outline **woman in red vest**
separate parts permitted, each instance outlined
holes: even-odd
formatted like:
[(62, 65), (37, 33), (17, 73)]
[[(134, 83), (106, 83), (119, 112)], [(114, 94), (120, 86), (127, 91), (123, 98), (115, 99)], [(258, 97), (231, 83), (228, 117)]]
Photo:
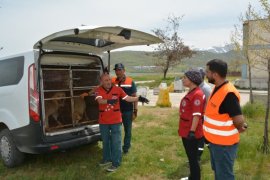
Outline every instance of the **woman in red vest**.
[(195, 70), (191, 70), (186, 72), (183, 78), (183, 85), (189, 88), (189, 90), (185, 97), (181, 100), (179, 112), (180, 119), (179, 120), (179, 128), (178, 133), (181, 138), (182, 136), (182, 141), (189, 161), (190, 173), (189, 177), (183, 178), (182, 179), (200, 180), (200, 168), (197, 153), (198, 155), (198, 145), (200, 141), (203, 137), (202, 122), (205, 100), (205, 96), (203, 92), (199, 86), (202, 82), (202, 78), (200, 72)]

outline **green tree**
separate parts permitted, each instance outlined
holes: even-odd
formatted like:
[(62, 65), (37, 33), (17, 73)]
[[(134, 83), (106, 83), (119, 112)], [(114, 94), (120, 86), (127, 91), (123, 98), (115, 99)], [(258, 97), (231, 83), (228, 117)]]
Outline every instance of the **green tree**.
[(173, 16), (169, 16), (167, 20), (167, 26), (164, 28), (159, 28), (152, 30), (155, 34), (157, 36), (165, 42), (163, 43), (158, 45), (158, 47), (154, 50), (158, 51), (152, 55), (158, 59), (155, 61), (155, 65), (156, 65), (162, 69), (163, 74), (163, 78), (166, 79), (166, 76), (169, 69), (174, 67), (180, 63), (181, 63), (184, 58), (190, 58), (195, 53), (189, 48), (190, 47), (185, 45), (182, 39), (179, 34), (179, 30), (180, 24), (181, 21), (183, 16), (179, 17)]

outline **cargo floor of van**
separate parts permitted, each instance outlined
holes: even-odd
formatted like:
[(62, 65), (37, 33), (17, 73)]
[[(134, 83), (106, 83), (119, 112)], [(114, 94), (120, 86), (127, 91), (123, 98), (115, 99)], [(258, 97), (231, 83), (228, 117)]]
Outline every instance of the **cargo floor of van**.
[(81, 65), (82, 66), (74, 65), (42, 65), (41, 68), (41, 84), (42, 92), (41, 96), (42, 102), (43, 125), (45, 133), (68, 130), (88, 125), (93, 125), (98, 123), (98, 105), (96, 101), (94, 96), (86, 96), (84, 99), (80, 97), (81, 94), (87, 92), (99, 84), (99, 79), (100, 69)]

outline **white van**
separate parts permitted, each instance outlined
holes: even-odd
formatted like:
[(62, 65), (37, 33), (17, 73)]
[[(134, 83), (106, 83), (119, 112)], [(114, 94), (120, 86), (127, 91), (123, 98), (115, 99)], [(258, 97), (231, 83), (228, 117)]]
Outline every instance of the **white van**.
[[(1, 157), (4, 163), (8, 167), (13, 167), (23, 162), (24, 157), (24, 153), (46, 153), (69, 148), (98, 141), (100, 137), (98, 118), (99, 113), (97, 104), (92, 96), (86, 97), (83, 101), (79, 96), (82, 92), (87, 92), (99, 84), (99, 76), (105, 69), (103, 61), (100, 55), (104, 52), (110, 53), (111, 50), (127, 46), (136, 45), (146, 45), (163, 42), (158, 38), (150, 34), (134, 30), (121, 27), (108, 27), (90, 28), (84, 27), (62, 31), (53, 34), (42, 39), (35, 44), (33, 51), (4, 58), (0, 58), (0, 145)], [(108, 58), (108, 67), (110, 67), (110, 61)]]

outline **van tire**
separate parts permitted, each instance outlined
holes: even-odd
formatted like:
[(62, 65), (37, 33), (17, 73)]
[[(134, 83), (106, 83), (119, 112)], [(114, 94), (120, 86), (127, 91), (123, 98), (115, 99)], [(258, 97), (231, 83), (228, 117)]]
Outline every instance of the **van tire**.
[(24, 160), (25, 155), (17, 149), (17, 148), (10, 132), (8, 129), (3, 129), (0, 133), (0, 150), (1, 158), (5, 166), (9, 167), (10, 168), (20, 165)]

